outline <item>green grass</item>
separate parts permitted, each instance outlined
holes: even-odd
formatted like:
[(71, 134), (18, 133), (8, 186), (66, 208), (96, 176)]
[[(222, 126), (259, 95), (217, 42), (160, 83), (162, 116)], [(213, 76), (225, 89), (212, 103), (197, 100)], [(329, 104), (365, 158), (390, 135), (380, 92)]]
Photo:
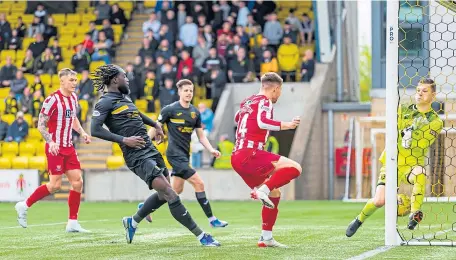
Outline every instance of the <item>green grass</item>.
[[(28, 228), (24, 229), (17, 226), (14, 204), (6, 203), (0, 204), (0, 259), (236, 259), (240, 260), (255, 259), (347, 259), (382, 246), (384, 242), (384, 211), (380, 210), (366, 222), (356, 235), (351, 238), (345, 237), (345, 230), (347, 225), (362, 207), (362, 204), (320, 201), (281, 202), (279, 217), (274, 230), (274, 236), (279, 242), (289, 245), (288, 249), (257, 248), (256, 243), (260, 233), (261, 222), (259, 202), (212, 202), (213, 210), (218, 217), (229, 222), (229, 227), (222, 229), (213, 229), (209, 227), (208, 222), (198, 204), (194, 202), (184, 202), (196, 221), (202, 228), (215, 236), (223, 246), (219, 248), (202, 248), (191, 233), (176, 223), (165, 206), (153, 215), (154, 223), (141, 223), (132, 245), (126, 243), (120, 218), (134, 213), (137, 203), (81, 203), (80, 220), (83, 227), (94, 232), (89, 234), (68, 234), (64, 232), (67, 210), (67, 203), (49, 202), (40, 202), (29, 210)], [(454, 249), (446, 247), (410, 247), (401, 246), (377, 255), (371, 259), (454, 259)], [(451, 228), (453, 212), (451, 204), (446, 204), (441, 214), (450, 215), (447, 225)], [(400, 222), (400, 226), (406, 225), (403, 217)], [(421, 228), (421, 233), (430, 232), (425, 228)], [(443, 222), (439, 217), (437, 222)], [(435, 229), (435, 223), (430, 227)]]

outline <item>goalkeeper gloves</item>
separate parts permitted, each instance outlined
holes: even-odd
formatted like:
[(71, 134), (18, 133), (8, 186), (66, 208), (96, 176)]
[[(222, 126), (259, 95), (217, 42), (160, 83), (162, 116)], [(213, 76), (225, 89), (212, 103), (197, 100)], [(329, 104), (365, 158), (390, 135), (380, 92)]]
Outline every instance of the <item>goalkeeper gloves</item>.
[(402, 140), (402, 147), (406, 149), (409, 149), (411, 147), (412, 141), (412, 135), (413, 127), (411, 126), (406, 128), (401, 132)]

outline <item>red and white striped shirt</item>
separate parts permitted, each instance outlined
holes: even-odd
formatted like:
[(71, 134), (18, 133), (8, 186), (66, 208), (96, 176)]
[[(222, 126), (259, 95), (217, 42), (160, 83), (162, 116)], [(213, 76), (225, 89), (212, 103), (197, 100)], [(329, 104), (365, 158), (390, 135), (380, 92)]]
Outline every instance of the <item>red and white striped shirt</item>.
[(234, 149), (234, 151), (245, 148), (251, 148), (261, 150), (263, 150), (269, 134), (269, 131), (280, 131), (281, 123), (282, 122), (273, 120), (273, 110), (272, 103), (265, 95), (254, 95), (241, 102), (240, 109), (236, 114), (235, 121), (238, 125), (236, 133), (236, 143)]
[(78, 102), (77, 95), (73, 92), (70, 97), (65, 96), (58, 90), (47, 97), (44, 102), (40, 113), (50, 117), (47, 125), (53, 141), (61, 147), (72, 147), (72, 128), (74, 120), (77, 114)]

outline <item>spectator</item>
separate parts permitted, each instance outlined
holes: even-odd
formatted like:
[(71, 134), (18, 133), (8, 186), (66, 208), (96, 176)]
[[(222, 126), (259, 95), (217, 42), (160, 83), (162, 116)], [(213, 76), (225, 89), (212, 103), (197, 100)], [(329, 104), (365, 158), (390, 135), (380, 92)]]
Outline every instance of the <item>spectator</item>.
[(44, 101), (44, 97), (42, 96), (42, 92), (40, 91), (35, 91), (33, 95), (32, 116), (34, 118), (38, 118), (40, 113), (41, 107)]
[(198, 33), (200, 34), (202, 33), (204, 28), (207, 24), (207, 18), (204, 14), (200, 14), (197, 18)]
[(147, 108), (147, 112), (154, 113), (155, 111), (155, 102), (154, 102), (157, 97), (158, 91), (160, 86), (159, 85), (154, 71), (148, 70), (146, 73), (146, 77), (144, 83), (144, 96), (145, 96), (148, 103)]
[(219, 0), (220, 8), (220, 9), (223, 15), (223, 20), (225, 21), (228, 17), (230, 14), (231, 8), (229, 4), (228, 4), (226, 0), (221, 0), (220, 2)]
[[(157, 64), (154, 63), (153, 57), (149, 56), (146, 56), (144, 62), (144, 69), (147, 70), (151, 70), (156, 71), (154, 70), (158, 69), (158, 64), (162, 65), (164, 61), (164, 58), (162, 56), (158, 56), (156, 60), (157, 60)], [(159, 62), (161, 59), (161, 63)]]
[(215, 35), (212, 30), (212, 26), (210, 25), (206, 25), (204, 28), (202, 35), (205, 39), (206, 42), (209, 47), (215, 46), (215, 39), (216, 41)]
[(198, 17), (201, 15), (206, 17), (205, 11), (203, 10), (202, 3), (198, 1), (196, 1), (190, 4), (190, 5), (192, 8), (191, 12), (193, 20), (194, 21), (198, 21)]
[(209, 57), (209, 49), (210, 47), (206, 42), (203, 36), (199, 36), (198, 39), (198, 45), (193, 49), (192, 56), (194, 60), (194, 65), (198, 70), (197, 75), (201, 75), (203, 71), (203, 64), (205, 60)]
[(293, 30), (292, 31), (291, 25), (287, 20), (284, 25), (283, 35), (284, 39), (285, 37), (289, 37), (290, 38), (292, 43), (297, 44), (298, 34), (298, 32)]
[(125, 16), (124, 10), (120, 8), (118, 4), (116, 3), (111, 6), (111, 13), (110, 20), (111, 24), (119, 24), (124, 25), (124, 27), (128, 25), (128, 21)]
[(79, 83), (77, 87), (76, 93), (78, 94), (78, 99), (81, 100), (86, 100), (90, 103), (91, 103), (94, 97), (94, 89), (93, 82), (89, 77), (89, 71), (87, 70), (83, 70), (82, 73), (81, 81)]
[(170, 57), (169, 62), (172, 67), (172, 72), (177, 74), (178, 69), (179, 65), (179, 60), (177, 56), (174, 55)]
[(99, 32), (96, 28), (96, 26), (95, 22), (91, 21), (89, 24), (89, 29), (88, 34), (90, 34), (91, 38), (94, 43), (98, 42), (98, 34)]
[(52, 55), (53, 55), (57, 63), (63, 61), (61, 47), (60, 48), (58, 39), (54, 39), (53, 42), (53, 44), (51, 48)]
[(299, 50), (297, 45), (291, 42), (291, 37), (284, 37), (284, 43), (279, 47), (277, 55), (279, 64), (279, 67), (281, 71), (281, 76), (286, 82), (288, 74), (290, 76), (290, 80), (294, 82), (296, 78), (296, 74), (297, 64), (299, 60)]
[(40, 57), (35, 60), (35, 67), (38, 74), (52, 74), (50, 75), (56, 74), (57, 70), (57, 63), (54, 57), (50, 48), (46, 48), (44, 53)]
[(22, 71), (25, 73), (34, 73), (34, 59), (32, 50), (28, 49), (26, 52), (21, 68), (21, 72)]
[(275, 52), (276, 51), (279, 45), (283, 35), (283, 30), (279, 21), (277, 21), (277, 14), (274, 13), (269, 15), (269, 21), (265, 23), (264, 29), (263, 31), (264, 37), (268, 39), (270, 46), (274, 48)]
[(1, 115), (0, 118), (0, 140), (4, 140), (6, 138), (8, 129), (9, 127), (8, 123), (2, 120)]
[(220, 70), (225, 71), (226, 66), (225, 61), (222, 56), (217, 55), (217, 49), (214, 47), (213, 47), (209, 49), (209, 55), (204, 62), (202, 68), (203, 72), (206, 72), (214, 69), (216, 70)]
[(33, 103), (33, 98), (30, 92), (30, 88), (26, 87), (24, 90), (23, 95), (20, 102), (21, 102), (21, 111), (26, 114), (31, 112)]
[(30, 44), (31, 45), (27, 48), (32, 51), (33, 57), (35, 59), (43, 53), (46, 48), (46, 44), (43, 40), (43, 38), (41, 34), (39, 33), (38, 32), (35, 36), (36, 41)]
[(39, 91), (43, 97), (44, 95), (45, 97), (45, 88), (41, 81), (40, 75), (38, 74), (37, 73), (34, 77), (34, 81), (30, 88), (30, 92), (32, 93), (36, 93), (34, 92)]
[(257, 0), (252, 10), (252, 12), (254, 15), (255, 20), (261, 27), (263, 29), (265, 25), (265, 17), (276, 9), (276, 4), (272, 1), (267, 1), (265, 2), (261, 0)]
[(296, 9), (292, 8), (289, 10), (289, 14), (285, 21), (286, 24), (288, 22), (289, 26), (290, 24), (290, 29), (296, 33), (302, 31), (302, 27), (301, 22), (294, 14)]
[(46, 12), (45, 8), (43, 4), (39, 4), (38, 3), (37, 8), (34, 13), (34, 16), (39, 18), (40, 19), (40, 23), (44, 24), (45, 18), (47, 14), (47, 10)]
[(143, 59), (145, 59), (146, 56), (150, 56), (151, 57), (155, 54), (156, 45), (155, 48), (151, 48), (149, 39), (145, 38), (143, 38), (142, 46), (138, 52), (138, 55)]
[(17, 73), (17, 68), (16, 66), (12, 64), (12, 58), (9, 56), (7, 56), (6, 59), (6, 65), (3, 66), (0, 71), (0, 77), (1, 87), (9, 87), (11, 84), (11, 80), (15, 79), (16, 71)]
[(236, 23), (239, 26), (245, 27), (247, 25), (248, 21), (247, 15), (248, 16), (250, 12), (244, 1), (239, 1), (239, 10)]
[(277, 73), (279, 71), (277, 59), (276, 58), (272, 56), (272, 54), (270, 50), (266, 50), (263, 54), (262, 62), (261, 65), (260, 76), (268, 72), (275, 72)]
[(182, 58), (180, 62), (179, 63), (177, 73), (177, 78), (179, 81), (182, 77), (182, 70), (184, 67), (188, 67), (190, 75), (191, 74), (193, 73), (193, 65), (194, 61), (192, 57), (191, 59), (189, 52), (185, 50), (185, 51), (182, 52)]
[(310, 49), (309, 49), (305, 51), (305, 54), (303, 58), (303, 62), (301, 65), (301, 81), (304, 82), (310, 82), (310, 81), (314, 74), (315, 68), (315, 63), (313, 51)]
[(197, 43), (198, 29), (197, 24), (193, 23), (193, 19), (190, 15), (186, 17), (186, 22), (185, 24), (181, 26), (180, 31), (179, 38), (183, 43), (185, 47), (194, 47)]
[(204, 149), (204, 147), (199, 141), (196, 131), (193, 131), (191, 137), (191, 146), (192, 156), (191, 160), (192, 164), (192, 168), (197, 169), (201, 168), (202, 166), (202, 157)]
[(200, 113), (201, 123), (203, 130), (205, 130), (209, 133), (212, 132), (214, 115), (213, 111), (211, 109), (207, 108), (205, 104), (203, 103), (199, 103), (198, 105), (198, 109)]
[(189, 67), (185, 66), (184, 66), (182, 70), (181, 80), (182, 79), (186, 79), (192, 81), (194, 80), (194, 76), (190, 71)]
[(245, 28), (245, 32), (247, 33), (249, 37), (251, 37), (255, 35), (254, 31), (256, 26), (258, 26), (258, 25), (255, 21), (253, 17), (254, 17), (253, 14), (249, 14), (247, 17), (247, 24), (243, 27)]
[(159, 38), (159, 30), (161, 26), (161, 25), (160, 21), (158, 21), (155, 13), (151, 13), (149, 17), (149, 20), (143, 23), (142, 30), (146, 36), (148, 31), (152, 31), (153, 33), (154, 38), (157, 39)]
[(4, 13), (0, 13), (0, 41), (1, 39), (0, 49), (3, 49), (5, 44), (7, 44), (12, 35), (11, 26), (9, 22), (7, 21), (6, 16)]
[(76, 46), (76, 52), (72, 57), (71, 63), (73, 66), (75, 71), (79, 73), (83, 72), (85, 70), (89, 70), (90, 61), (90, 57), (88, 53), (84, 51), (84, 50), (81, 44), (80, 44)]
[(311, 44), (313, 39), (313, 30), (314, 32), (313, 20), (311, 20), (307, 13), (303, 13), (302, 18), (301, 26), (302, 30), (301, 33), (302, 41), (303, 45), (304, 43)]
[[(210, 88), (210, 97), (213, 100), (211, 109), (212, 111), (216, 111), (217, 106), (224, 89), (227, 82), (226, 76), (225, 72), (217, 69), (213, 69), (210, 73), (210, 82), (209, 86)], [(211, 125), (211, 130), (209, 130), (209, 133), (212, 129)], [(207, 94), (209, 91), (206, 91)]]
[(159, 41), (164, 40), (162, 39), (167, 39), (171, 47), (172, 46), (173, 46), (175, 41), (175, 37), (173, 33), (169, 31), (169, 29), (167, 25), (165, 24), (163, 24), (160, 29), (159, 36)]
[(47, 23), (44, 27), (43, 33), (43, 37), (46, 44), (47, 46), (51, 37), (56, 37), (58, 33), (58, 30), (56, 26), (54, 26), (54, 20), (51, 16), (47, 18)]
[(133, 69), (135, 77), (136, 82), (135, 82), (138, 86), (142, 86), (144, 81), (145, 75), (144, 70), (145, 72), (145, 66), (144, 68), (143, 59), (142, 60), (141, 56), (136, 56), (135, 59), (133, 66)]
[(164, 86), (159, 88), (159, 97), (161, 108), (162, 108), (178, 100), (179, 99), (177, 93), (176, 89), (174, 87), (174, 81), (172, 78), (166, 77), (164, 81)]
[(8, 97), (5, 98), (5, 114), (15, 114), (19, 111), (18, 106), (18, 101), (14, 92), (11, 90), (9, 93)]
[(37, 34), (43, 34), (45, 30), (45, 26), (44, 24), (40, 22), (40, 18), (35, 16), (33, 20), (32, 25), (31, 23), (28, 29), (28, 37), (33, 37)]
[(167, 60), (173, 55), (173, 53), (172, 49), (170, 49), (169, 43), (167, 39), (163, 39), (160, 44), (155, 54), (157, 58), (159, 56), (165, 57), (163, 58)]
[(173, 33), (174, 35), (177, 34), (179, 28), (178, 25), (175, 15), (175, 13), (174, 11), (170, 9), (171, 10), (167, 10), (166, 15), (166, 19), (162, 22), (162, 26), (164, 24), (168, 25), (168, 31)]
[(110, 54), (113, 43), (110, 39), (107, 39), (104, 32), (100, 30), (99, 35), (99, 41), (94, 46), (95, 50), (93, 54), (92, 55), (92, 60), (95, 61), (103, 60), (106, 64), (110, 64), (111, 62), (111, 54)]
[(22, 40), (18, 35), (18, 33), (16, 29), (12, 31), (12, 36), (9, 40), (8, 44), (7, 49), (14, 50), (18, 50), (22, 49)]
[(231, 61), (228, 66), (228, 72), (229, 80), (232, 82), (238, 83), (243, 82), (247, 82), (251, 81), (252, 77), (252, 72), (251, 63), (249, 59), (247, 59), (246, 55), (246, 51), (244, 48), (240, 48), (237, 53), (237, 55), (236, 59), (231, 60)]
[(129, 95), (133, 103), (142, 96), (143, 96), (143, 88), (141, 91), (142, 86), (137, 85), (136, 82), (133, 64), (132, 63), (128, 63), (126, 67), (126, 76), (130, 83), (129, 82), (130, 93)]
[(217, 37), (221, 36), (219, 35), (224, 35), (228, 38), (231, 39), (233, 36), (234, 35), (232, 31), (231, 30), (231, 26), (232, 26), (229, 22), (225, 22), (224, 24), (223, 22), (223, 27), (217, 31)]
[(109, 20), (110, 19), (107, 19), (103, 20), (103, 29), (101, 31), (105, 33), (106, 38), (112, 40), (110, 41), (114, 41), (114, 31)]
[(19, 111), (16, 116), (16, 120), (9, 126), (7, 136), (5, 140), (7, 142), (19, 142), (23, 141), (28, 134), (28, 129), (29, 127), (27, 123), (24, 119), (24, 113), (20, 111)]
[(166, 23), (167, 19), (166, 15), (167, 11), (171, 10), (170, 7), (170, 3), (167, 1), (161, 1), (162, 5), (161, 8), (158, 8), (157, 4), (156, 7), (157, 9), (155, 11), (157, 14), (158, 21), (159, 19), (161, 23), (162, 24)]
[(84, 50), (89, 54), (91, 55), (93, 53), (94, 49), (94, 42), (91, 37), (91, 34), (86, 32), (84, 40), (81, 44), (82, 44), (83, 51)]
[(236, 35), (234, 36), (238, 36), (240, 38), (240, 42), (242, 45), (247, 47), (249, 43), (249, 37), (245, 32), (243, 27), (241, 26), (237, 26), (236, 29)]
[(224, 20), (222, 10), (221, 12), (220, 5), (216, 4), (215, 3), (212, 7), (213, 13), (213, 18), (211, 24), (215, 31), (216, 31), (221, 28)]
[(185, 4), (182, 3), (178, 5), (177, 20), (177, 25), (179, 29), (180, 30), (181, 30), (180, 28), (185, 24), (186, 18), (187, 16)]
[(18, 70), (16, 73), (16, 77), (15, 79), (11, 81), (11, 91), (13, 91), (15, 95), (15, 98), (20, 101), (21, 98), (23, 94), (23, 90), (26, 88), (28, 83), (26, 79), (24, 78), (23, 73), (22, 71)]
[(237, 35), (236, 34), (233, 38), (233, 43), (229, 44), (226, 50), (227, 54), (225, 55), (228, 63), (233, 59), (236, 59), (237, 55), (237, 52), (242, 48), (246, 49), (246, 46), (243, 46), (241, 42), (241, 38)]
[(108, 19), (109, 21), (110, 16), (111, 8), (109, 4), (106, 3), (108, 2), (104, 0), (100, 0), (98, 4), (97, 6), (96, 4), (95, 10), (94, 12), (96, 16), (96, 21), (94, 22), (98, 25), (101, 25), (103, 21), (103, 20)]
[(174, 52), (174, 56), (175, 55), (179, 57), (181, 57), (181, 53), (185, 50), (189, 51), (190, 52), (191, 47), (185, 47), (183, 42), (181, 40), (177, 40), (175, 44)]
[(227, 36), (224, 34), (220, 34), (222, 35), (218, 36), (217, 47), (217, 53), (222, 57), (226, 55), (226, 52), (228, 47), (229, 41), (228, 43)]
[(275, 53), (273, 48), (269, 46), (269, 43), (267, 38), (262, 38), (261, 43), (261, 45), (253, 48), (253, 52), (255, 57), (254, 60), (255, 70), (256, 72), (260, 72), (261, 70), (261, 65), (263, 58), (263, 53), (266, 51), (270, 51), (273, 57), (275, 56)]
[[(20, 16), (17, 18), (16, 29), (18, 33), (18, 37), (23, 38), (25, 37), (27, 30), (27, 26), (24, 24), (21, 16)], [(1, 19), (1, 13), (0, 15), (0, 21)]]

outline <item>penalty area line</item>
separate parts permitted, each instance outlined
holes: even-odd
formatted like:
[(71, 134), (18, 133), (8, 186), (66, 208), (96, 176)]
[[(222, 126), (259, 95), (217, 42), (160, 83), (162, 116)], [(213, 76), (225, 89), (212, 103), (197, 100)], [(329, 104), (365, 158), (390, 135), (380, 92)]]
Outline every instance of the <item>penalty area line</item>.
[[(67, 222), (59, 222), (55, 223), (50, 223), (40, 224), (28, 225), (27, 228), (32, 227), (38, 227), (51, 226), (55, 226), (60, 225), (67, 224)], [(77, 221), (80, 223), (86, 223), (99, 222), (103, 222), (112, 221), (109, 219), (101, 219), (101, 220), (83, 221)], [(13, 229), (19, 228), (23, 228), (18, 224), (17, 226), (7, 227), (0, 227), (0, 230)]]

